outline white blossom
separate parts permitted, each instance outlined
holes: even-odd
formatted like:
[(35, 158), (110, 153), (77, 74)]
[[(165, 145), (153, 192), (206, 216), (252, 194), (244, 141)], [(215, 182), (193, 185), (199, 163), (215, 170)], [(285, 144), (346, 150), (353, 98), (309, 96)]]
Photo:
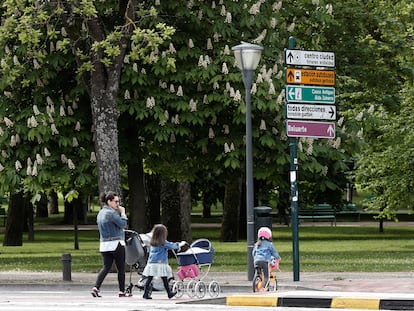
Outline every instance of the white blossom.
[(340, 128), (342, 126), (344, 121), (344, 117), (341, 117), (338, 121), (337, 123)]
[(90, 162), (92, 163), (96, 163), (96, 156), (95, 152), (91, 152), (90, 158)]
[(37, 176), (38, 175), (37, 162), (35, 162), (33, 166), (32, 172), (32, 176)]
[(190, 38), (188, 41), (188, 46), (190, 49), (194, 47), (194, 44), (192, 39)]
[(41, 67), (38, 62), (37, 59), (33, 59), (33, 68), (35, 69), (39, 69)]
[(55, 124), (53, 124), (55, 123), (51, 124), (52, 135), (58, 135), (59, 133), (59, 131), (57, 129)]
[(6, 159), (10, 157), (9, 156), (5, 150), (2, 150), (1, 153), (2, 157)]
[(4, 132), (2, 128), (0, 126), (0, 137), (4, 135)]
[(260, 13), (260, 9), (261, 3), (260, 1), (256, 3), (252, 5), (252, 6), (249, 10), (249, 14), (254, 15), (256, 15)]
[(207, 47), (206, 45), (207, 50), (212, 50), (213, 49), (213, 45), (210, 37), (209, 39), (208, 37), (207, 42)]
[(281, 10), (282, 5), (282, 1), (278, 1), (280, 2), (275, 2), (272, 7), (274, 12), (276, 13), (279, 12), (280, 8)]
[(226, 44), (224, 50), (223, 51), (223, 55), (230, 55), (231, 54), (229, 46)]
[(173, 44), (171, 42), (169, 45), (169, 49), (170, 53), (175, 54), (176, 52), (176, 50)]
[(155, 107), (155, 101), (154, 97), (148, 97), (146, 101), (146, 107), (150, 109), (153, 109), (151, 108)]
[(257, 84), (255, 83), (253, 83), (252, 86), (250, 93), (253, 95), (257, 93)]
[(74, 170), (76, 168), (72, 160), (70, 159), (68, 159), (67, 164), (68, 164), (68, 168), (71, 170)]
[(223, 74), (227, 75), (229, 72), (227, 66), (228, 65), (224, 62), (222, 66), (222, 74)]
[(197, 104), (198, 102), (193, 99), (191, 99), (189, 103), (190, 112), (196, 112), (197, 110)]
[(40, 112), (37, 106), (38, 105), (33, 105), (33, 111), (35, 115), (36, 116), (40, 114)]
[(27, 165), (26, 174), (27, 175), (29, 176), (32, 175), (32, 169), (30, 165), (28, 167)]
[(230, 145), (230, 150), (233, 151), (235, 150), (235, 147), (233, 141)]
[(205, 105), (209, 104), (209, 102), (207, 94), (206, 93), (203, 97), (203, 104), (207, 104)]
[(4, 96), (8, 98), (11, 98), (12, 97), (12, 93), (8, 91), (4, 91)]
[(129, 59), (129, 55), (125, 55), (124, 57), (124, 61), (123, 59), (124, 63), (129, 64), (130, 60)]
[(269, 89), (268, 94), (270, 95), (274, 95), (276, 93), (275, 88), (273, 84), (274, 83), (269, 83)]
[(212, 1), (212, 3), (211, 8), (213, 9), (217, 8), (216, 7), (215, 1)]
[(370, 114), (373, 114), (375, 110), (375, 106), (373, 105), (371, 105), (368, 110), (369, 115)]
[(20, 64), (18, 57), (15, 55), (14, 54), (13, 61), (13, 62), (15, 66), (19, 66)]
[(293, 32), (295, 28), (295, 23), (293, 22), (288, 26), (287, 31), (289, 32)]
[(171, 93), (175, 93), (175, 89), (174, 84), (170, 84), (170, 88), (169, 88)]
[(138, 72), (138, 67), (137, 63), (133, 63), (133, 64), (132, 68), (134, 72)]
[(231, 152), (231, 151), (227, 142), (224, 144), (224, 152), (227, 153)]
[(19, 160), (16, 160), (15, 164), (15, 168), (18, 172), (19, 171), (22, 169), (22, 166)]
[(125, 99), (127, 100), (131, 98), (129, 90), (127, 89), (126, 91), (125, 89), (124, 98)]
[(8, 129), (9, 128), (10, 128), (14, 126), (14, 124), (9, 118), (5, 117), (3, 119), (4, 122)]
[(235, 94), (233, 99), (234, 99), (235, 102), (240, 102), (242, 98), (241, 99), (241, 94), (239, 90), (237, 90)]
[(212, 139), (215, 137), (214, 131), (210, 126), (208, 136), (211, 140)]
[(11, 147), (15, 147), (17, 144), (15, 135), (12, 135), (10, 139), (10, 145)]
[(177, 115), (176, 113), (175, 117), (172, 117), (172, 122), (171, 120), (172, 123), (177, 125), (180, 124), (179, 117), (178, 113)]
[(62, 163), (66, 164), (68, 161), (68, 160), (65, 154), (61, 154), (61, 159)]
[(51, 155), (48, 149), (45, 147), (44, 150), (44, 154), (46, 157), (50, 157)]
[(226, 14), (225, 23), (229, 23), (229, 25), (232, 21), (232, 16), (230, 12), (229, 12)]
[(326, 6), (327, 14), (332, 15), (333, 11), (333, 7), (332, 4), (327, 4)]
[(76, 137), (73, 137), (72, 140), (72, 147), (78, 147), (79, 145), (78, 141)]
[(363, 117), (363, 112), (362, 111), (354, 118), (358, 121), (361, 121)]
[(79, 132), (81, 129), (81, 125), (79, 121), (78, 120), (75, 126), (75, 130)]
[(0, 172), (4, 170), (4, 166), (0, 163)]
[(74, 111), (73, 111), (71, 106), (68, 106), (67, 109), (68, 115), (72, 116), (73, 114), (74, 116)]
[(62, 104), (60, 107), (60, 116), (62, 117), (66, 116), (65, 108)]
[(227, 124), (223, 125), (224, 130), (224, 134), (229, 134), (229, 125), (225, 125)]
[(36, 154), (36, 163), (40, 165), (42, 165), (44, 162), (40, 154)]
[(271, 20), (270, 24), (270, 28), (275, 29), (277, 25), (277, 19), (273, 17)]
[(260, 123), (260, 125), (259, 129), (262, 130), (266, 130), (267, 128), (266, 129), (266, 124), (265, 120), (262, 119)]
[(174, 133), (173, 132), (170, 136), (170, 141), (171, 143), (175, 143), (176, 142), (176, 138)]
[(176, 95), (181, 97), (182, 95), (183, 97), (183, 90), (181, 85), (180, 85), (177, 90), (177, 91)]
[(220, 15), (224, 17), (225, 15), (226, 17), (227, 12), (226, 14), (226, 9), (224, 5), (222, 5), (220, 13)]
[(277, 135), (278, 134), (278, 130), (274, 127), (272, 127), (271, 131), (272, 129), (272, 134)]

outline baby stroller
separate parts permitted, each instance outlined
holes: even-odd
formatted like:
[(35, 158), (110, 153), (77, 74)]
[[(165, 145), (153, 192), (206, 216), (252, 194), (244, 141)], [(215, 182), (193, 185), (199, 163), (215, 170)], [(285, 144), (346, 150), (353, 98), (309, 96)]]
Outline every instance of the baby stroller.
[(207, 284), (203, 281), (208, 274), (210, 270), (213, 259), (214, 248), (212, 246), (209, 240), (205, 239), (198, 239), (190, 245), (189, 249), (184, 252), (177, 253), (176, 256), (178, 261), (179, 269), (177, 273), (178, 281), (174, 281), (173, 286), (173, 291), (177, 292), (176, 297), (182, 297), (186, 291), (190, 298), (203, 298), (208, 290), (211, 297), (217, 297), (220, 292), (220, 285), (214, 280), (209, 283), (207, 288)]
[[(150, 242), (150, 234), (139, 234), (135, 231), (131, 230), (125, 230), (125, 262), (129, 267), (130, 273), (129, 284), (126, 289), (127, 294), (132, 292), (134, 286), (138, 288), (143, 289), (144, 285), (144, 277), (141, 275), (146, 265), (149, 254)], [(138, 283), (134, 285), (132, 282), (132, 275), (134, 271), (140, 276)]]
[[(139, 234), (133, 230), (124, 230), (125, 234), (125, 262), (129, 267), (130, 275), (129, 280), (129, 284), (126, 289), (126, 293), (132, 293), (134, 287), (135, 287), (143, 291), (146, 280), (146, 277), (142, 275), (144, 269), (147, 263), (149, 255), (150, 247), (151, 233), (143, 234)], [(160, 291), (164, 290), (164, 286), (160, 278), (154, 278), (151, 285), (150, 291)], [(138, 281), (135, 285), (132, 281), (132, 275), (135, 271), (138, 275)], [(170, 282), (174, 281), (172, 277), (169, 281)]]

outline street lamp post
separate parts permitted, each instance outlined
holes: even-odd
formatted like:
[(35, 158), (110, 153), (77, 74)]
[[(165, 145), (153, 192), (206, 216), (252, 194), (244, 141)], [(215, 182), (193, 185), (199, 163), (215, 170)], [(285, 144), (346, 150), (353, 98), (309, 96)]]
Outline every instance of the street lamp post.
[(250, 282), (253, 278), (254, 270), (252, 252), (255, 242), (254, 221), (253, 206), (254, 202), (253, 181), (253, 163), (252, 140), (251, 104), (251, 90), (254, 72), (258, 65), (263, 47), (252, 44), (245, 43), (232, 47), (238, 68), (242, 71), (244, 85), (246, 92), (246, 143), (246, 208), (247, 230), (247, 263), (248, 279)]

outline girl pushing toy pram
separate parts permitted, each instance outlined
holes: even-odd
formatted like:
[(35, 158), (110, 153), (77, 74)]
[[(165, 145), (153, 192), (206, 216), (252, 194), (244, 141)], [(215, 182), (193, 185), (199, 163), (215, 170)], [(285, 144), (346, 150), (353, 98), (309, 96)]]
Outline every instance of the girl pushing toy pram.
[[(281, 258), (279, 254), (275, 248), (272, 242), (272, 233), (270, 229), (266, 227), (261, 227), (258, 231), (258, 239), (253, 249), (252, 254), (254, 261), (255, 271), (255, 275), (253, 279), (253, 289), (254, 291), (258, 290), (263, 291), (268, 289), (269, 283), (270, 273), (270, 269), (278, 269)], [(263, 272), (263, 278), (259, 275), (258, 270)]]
[(150, 243), (151, 246), (147, 264), (144, 269), (143, 274), (147, 278), (145, 285), (143, 299), (152, 299), (150, 295), (151, 287), (151, 283), (154, 277), (159, 277), (162, 279), (164, 287), (170, 299), (178, 293), (171, 290), (168, 282), (168, 278), (172, 278), (173, 276), (172, 270), (168, 263), (168, 250), (177, 250), (186, 245), (186, 241), (172, 243), (167, 240), (167, 236), (168, 232), (166, 226), (159, 224), (154, 226)]

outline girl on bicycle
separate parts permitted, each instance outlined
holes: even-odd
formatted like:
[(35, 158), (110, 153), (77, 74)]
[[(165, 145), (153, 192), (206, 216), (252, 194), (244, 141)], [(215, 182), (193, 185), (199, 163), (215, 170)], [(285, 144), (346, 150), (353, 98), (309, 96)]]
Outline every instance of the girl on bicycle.
[(265, 286), (262, 288), (266, 288), (268, 286), (269, 278), (269, 264), (274, 256), (275, 260), (280, 260), (281, 258), (279, 255), (272, 242), (272, 233), (270, 229), (266, 227), (261, 227), (258, 231), (258, 239), (256, 243), (252, 252), (255, 267), (257, 266), (263, 269), (264, 277), (264, 282)]

